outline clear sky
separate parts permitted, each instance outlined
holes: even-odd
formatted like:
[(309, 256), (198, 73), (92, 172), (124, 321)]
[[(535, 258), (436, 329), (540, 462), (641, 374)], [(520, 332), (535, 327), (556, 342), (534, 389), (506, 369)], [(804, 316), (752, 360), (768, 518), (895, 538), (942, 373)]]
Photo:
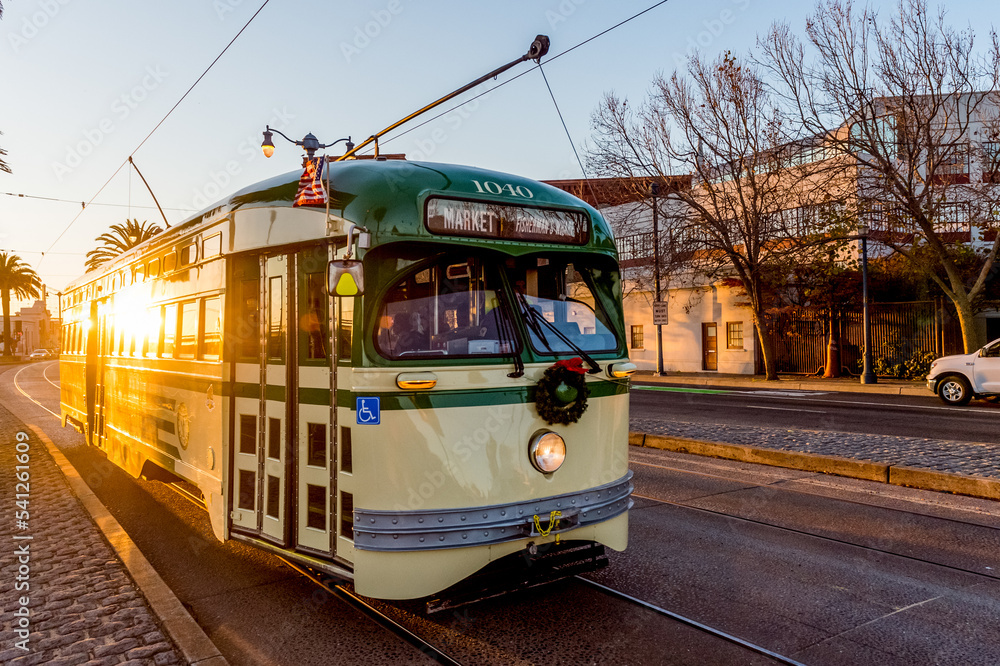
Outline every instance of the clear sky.
[[(276, 152), (268, 161), (258, 150), (266, 123), (297, 139), (312, 131), (323, 143), (351, 135), (356, 143), (425, 104), (525, 53), (536, 33), (551, 37), (550, 55), (541, 61), (574, 141), (582, 153), (590, 139), (590, 117), (605, 92), (612, 90), (637, 102), (643, 99), (656, 72), (670, 73), (694, 47), (711, 57), (723, 51), (746, 52), (774, 20), (786, 20), (800, 33), (813, 3), (788, 0), (673, 0), (546, 65), (547, 60), (652, 5), (657, 0), (507, 0), (500, 2), (425, 0), (271, 0), (202, 81), (140, 148), (135, 150), (260, 6), (264, 0), (4, 0), (4, 16), (0, 23), (0, 139), (13, 174), (0, 173), (0, 249), (18, 254), (39, 273), (48, 288), (50, 311), (56, 312), (55, 292), (83, 273), (84, 255), (109, 225), (131, 218), (163, 223), (140, 179), (127, 166), (114, 174), (131, 153), (173, 224), (242, 187), (300, 166), (301, 150), (275, 136)], [(540, 73), (532, 70), (507, 86), (382, 146), (383, 152), (402, 152), (413, 158), (481, 166), (542, 179), (582, 177)], [(948, 3), (953, 25), (973, 25), (982, 40), (1000, 12), (995, 4), (970, 0)], [(532, 68), (524, 63), (501, 77), (499, 83)], [(15, 197), (8, 193), (68, 200), (64, 202)], [(110, 181), (90, 207), (80, 208)]]

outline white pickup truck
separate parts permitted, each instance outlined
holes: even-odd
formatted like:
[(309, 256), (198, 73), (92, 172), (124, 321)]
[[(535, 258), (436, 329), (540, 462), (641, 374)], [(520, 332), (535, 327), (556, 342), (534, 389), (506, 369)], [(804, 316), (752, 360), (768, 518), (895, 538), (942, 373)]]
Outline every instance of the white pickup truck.
[(965, 405), (973, 397), (1000, 396), (1000, 339), (996, 339), (976, 352), (969, 354), (946, 356), (932, 362), (930, 371), (927, 378), (927, 387), (939, 396), (944, 403), (951, 405)]

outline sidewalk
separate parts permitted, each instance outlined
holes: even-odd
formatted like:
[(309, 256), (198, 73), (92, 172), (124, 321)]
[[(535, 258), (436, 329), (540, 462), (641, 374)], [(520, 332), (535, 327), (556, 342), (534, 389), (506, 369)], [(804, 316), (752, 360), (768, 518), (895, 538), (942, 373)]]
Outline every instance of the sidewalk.
[[(752, 425), (727, 426), (633, 418), (630, 422), (630, 444), (695, 454), (845, 476), (919, 488), (1000, 500), (1000, 444), (970, 442), (818, 430), (769, 428)], [(767, 381), (759, 376), (686, 373), (672, 373), (660, 378), (646, 372), (633, 375), (633, 381), (644, 383), (680, 384), (705, 387), (751, 387), (764, 391), (832, 391), (933, 397), (923, 382), (879, 378), (878, 384), (864, 385), (856, 378), (825, 379), (782, 375), (779, 381)]]
[(165, 666), (179, 664), (225, 665), (216, 648), (185, 625), (194, 623), (163, 583), (54, 443), (36, 426), (25, 427), (11, 412), (0, 406), (0, 503), (4, 517), (0, 522), (0, 576), (3, 582), (0, 598), (0, 663), (15, 666), (51, 665), (56, 666)]
[(749, 375), (706, 373), (688, 373), (670, 372), (661, 377), (654, 376), (651, 371), (640, 371), (633, 376), (633, 381), (652, 383), (680, 384), (717, 387), (722, 386), (738, 387), (751, 386), (765, 390), (803, 390), (853, 392), (879, 394), (908, 395), (927, 397), (934, 396), (926, 387), (925, 381), (914, 381), (880, 378), (876, 384), (861, 384), (858, 377), (844, 377), (825, 379), (813, 376), (793, 375), (779, 375), (779, 381), (767, 381), (760, 375)]

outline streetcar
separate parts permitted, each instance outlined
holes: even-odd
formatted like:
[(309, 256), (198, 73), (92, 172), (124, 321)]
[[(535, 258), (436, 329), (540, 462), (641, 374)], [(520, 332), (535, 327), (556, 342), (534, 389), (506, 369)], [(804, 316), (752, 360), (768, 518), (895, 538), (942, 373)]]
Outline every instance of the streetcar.
[(312, 568), (353, 580), (358, 594), (385, 599), (416, 599), (439, 594), (481, 576), (517, 586), (604, 566), (604, 548), (625, 549), (632, 488), (627, 449), (629, 376), (636, 370), (627, 357), (619, 269), (612, 231), (597, 210), (560, 189), (521, 177), (477, 168), (380, 158), (321, 160), (318, 174), (326, 195), (325, 206), (298, 206), (301, 172), (288, 173), (243, 189), (74, 281), (62, 298), (61, 408), (63, 423), (84, 432), (87, 442), (135, 477), (180, 479), (200, 490), (217, 539), (243, 541)]

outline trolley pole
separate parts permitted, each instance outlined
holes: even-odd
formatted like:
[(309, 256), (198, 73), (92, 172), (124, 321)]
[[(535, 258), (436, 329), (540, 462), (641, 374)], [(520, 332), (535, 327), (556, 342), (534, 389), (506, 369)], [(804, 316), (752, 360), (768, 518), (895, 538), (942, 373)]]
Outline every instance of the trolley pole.
[(655, 300), (653, 309), (656, 332), (657, 359), (655, 376), (664, 376), (663, 367), (662, 327), (657, 316), (661, 301), (660, 267), (658, 229), (658, 214), (657, 197), (660, 184), (654, 180), (650, 185), (650, 192), (652, 203), (653, 254), (654, 268), (654, 284)]

